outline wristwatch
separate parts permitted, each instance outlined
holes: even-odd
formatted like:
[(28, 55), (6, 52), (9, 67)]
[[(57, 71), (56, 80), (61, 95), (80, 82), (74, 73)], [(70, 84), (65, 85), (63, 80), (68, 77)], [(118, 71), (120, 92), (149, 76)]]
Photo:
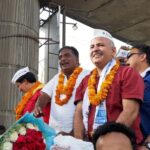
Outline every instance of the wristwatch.
[(144, 145), (148, 150), (150, 150), (150, 142), (145, 142)]

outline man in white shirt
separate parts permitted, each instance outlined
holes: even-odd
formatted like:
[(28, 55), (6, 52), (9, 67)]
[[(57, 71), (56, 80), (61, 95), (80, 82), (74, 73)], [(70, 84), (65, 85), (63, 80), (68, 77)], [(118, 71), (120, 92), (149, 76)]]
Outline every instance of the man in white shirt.
[(49, 124), (52, 127), (57, 131), (55, 132), (60, 132), (66, 134), (71, 134), (73, 129), (73, 120), (75, 108), (74, 102), (76, 89), (82, 80), (89, 72), (89, 71), (84, 70), (80, 67), (79, 66), (79, 55), (77, 50), (73, 47), (66, 46), (62, 48), (61, 48), (59, 52), (59, 62), (61, 70), (61, 71), (50, 80), (43, 89), (42, 93), (37, 102), (34, 111), (34, 115), (37, 116), (43, 113), (43, 109), (49, 101), (50, 103), (51, 101), (51, 106)]

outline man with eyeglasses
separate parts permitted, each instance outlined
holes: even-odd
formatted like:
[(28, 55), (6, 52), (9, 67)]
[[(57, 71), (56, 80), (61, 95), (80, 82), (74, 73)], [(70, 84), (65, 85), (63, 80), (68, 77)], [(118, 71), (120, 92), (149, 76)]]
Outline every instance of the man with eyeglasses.
[(143, 145), (140, 150), (145, 150), (149, 149), (150, 150), (150, 46), (145, 45), (141, 44), (143, 45), (135, 45), (131, 48), (130, 52), (127, 57), (127, 61), (126, 63), (130, 66), (134, 68), (139, 72), (142, 77), (144, 81), (145, 86), (144, 93), (144, 98), (143, 103), (142, 103), (140, 112), (141, 114), (141, 127), (143, 134), (145, 138), (144, 144)]

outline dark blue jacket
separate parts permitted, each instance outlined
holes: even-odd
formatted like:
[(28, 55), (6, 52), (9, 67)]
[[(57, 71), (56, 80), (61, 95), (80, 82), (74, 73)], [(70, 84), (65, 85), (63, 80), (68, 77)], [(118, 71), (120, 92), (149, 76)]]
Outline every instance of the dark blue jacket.
[(149, 70), (146, 74), (146, 76), (144, 78), (145, 89), (144, 90), (144, 97), (140, 112), (141, 112), (141, 127), (143, 134), (145, 138), (149, 135), (150, 135), (150, 72)]

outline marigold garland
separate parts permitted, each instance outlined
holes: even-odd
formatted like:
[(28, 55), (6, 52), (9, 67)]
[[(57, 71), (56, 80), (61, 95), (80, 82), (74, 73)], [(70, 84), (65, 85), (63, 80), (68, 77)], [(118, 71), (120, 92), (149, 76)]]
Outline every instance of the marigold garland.
[[(68, 103), (69, 100), (72, 95), (72, 91), (74, 90), (74, 87), (76, 83), (76, 79), (77, 79), (79, 74), (81, 73), (82, 69), (81, 67), (77, 67), (73, 72), (67, 81), (67, 82), (64, 86), (64, 79), (65, 77), (63, 73), (61, 72), (59, 75), (58, 84), (56, 88), (55, 103), (61, 106), (67, 103)], [(62, 99), (60, 99), (60, 95), (63, 94), (65, 97)]]
[(17, 105), (15, 109), (16, 115), (16, 120), (18, 120), (22, 115), (22, 113), (26, 105), (30, 99), (37, 90), (42, 89), (43, 85), (43, 84), (38, 81), (31, 87), (31, 89), (27, 92), (25, 93), (21, 100)]
[(96, 80), (98, 73), (97, 69), (95, 69), (93, 70), (91, 75), (88, 81), (88, 94), (89, 100), (91, 104), (96, 106), (100, 104), (103, 100), (105, 100), (108, 94), (110, 87), (110, 86), (112, 83), (116, 73), (117, 73), (118, 68), (119, 70), (120, 63), (117, 61), (116, 65), (110, 70), (109, 74), (107, 74), (104, 81), (102, 82), (100, 90), (97, 93), (96, 90)]

